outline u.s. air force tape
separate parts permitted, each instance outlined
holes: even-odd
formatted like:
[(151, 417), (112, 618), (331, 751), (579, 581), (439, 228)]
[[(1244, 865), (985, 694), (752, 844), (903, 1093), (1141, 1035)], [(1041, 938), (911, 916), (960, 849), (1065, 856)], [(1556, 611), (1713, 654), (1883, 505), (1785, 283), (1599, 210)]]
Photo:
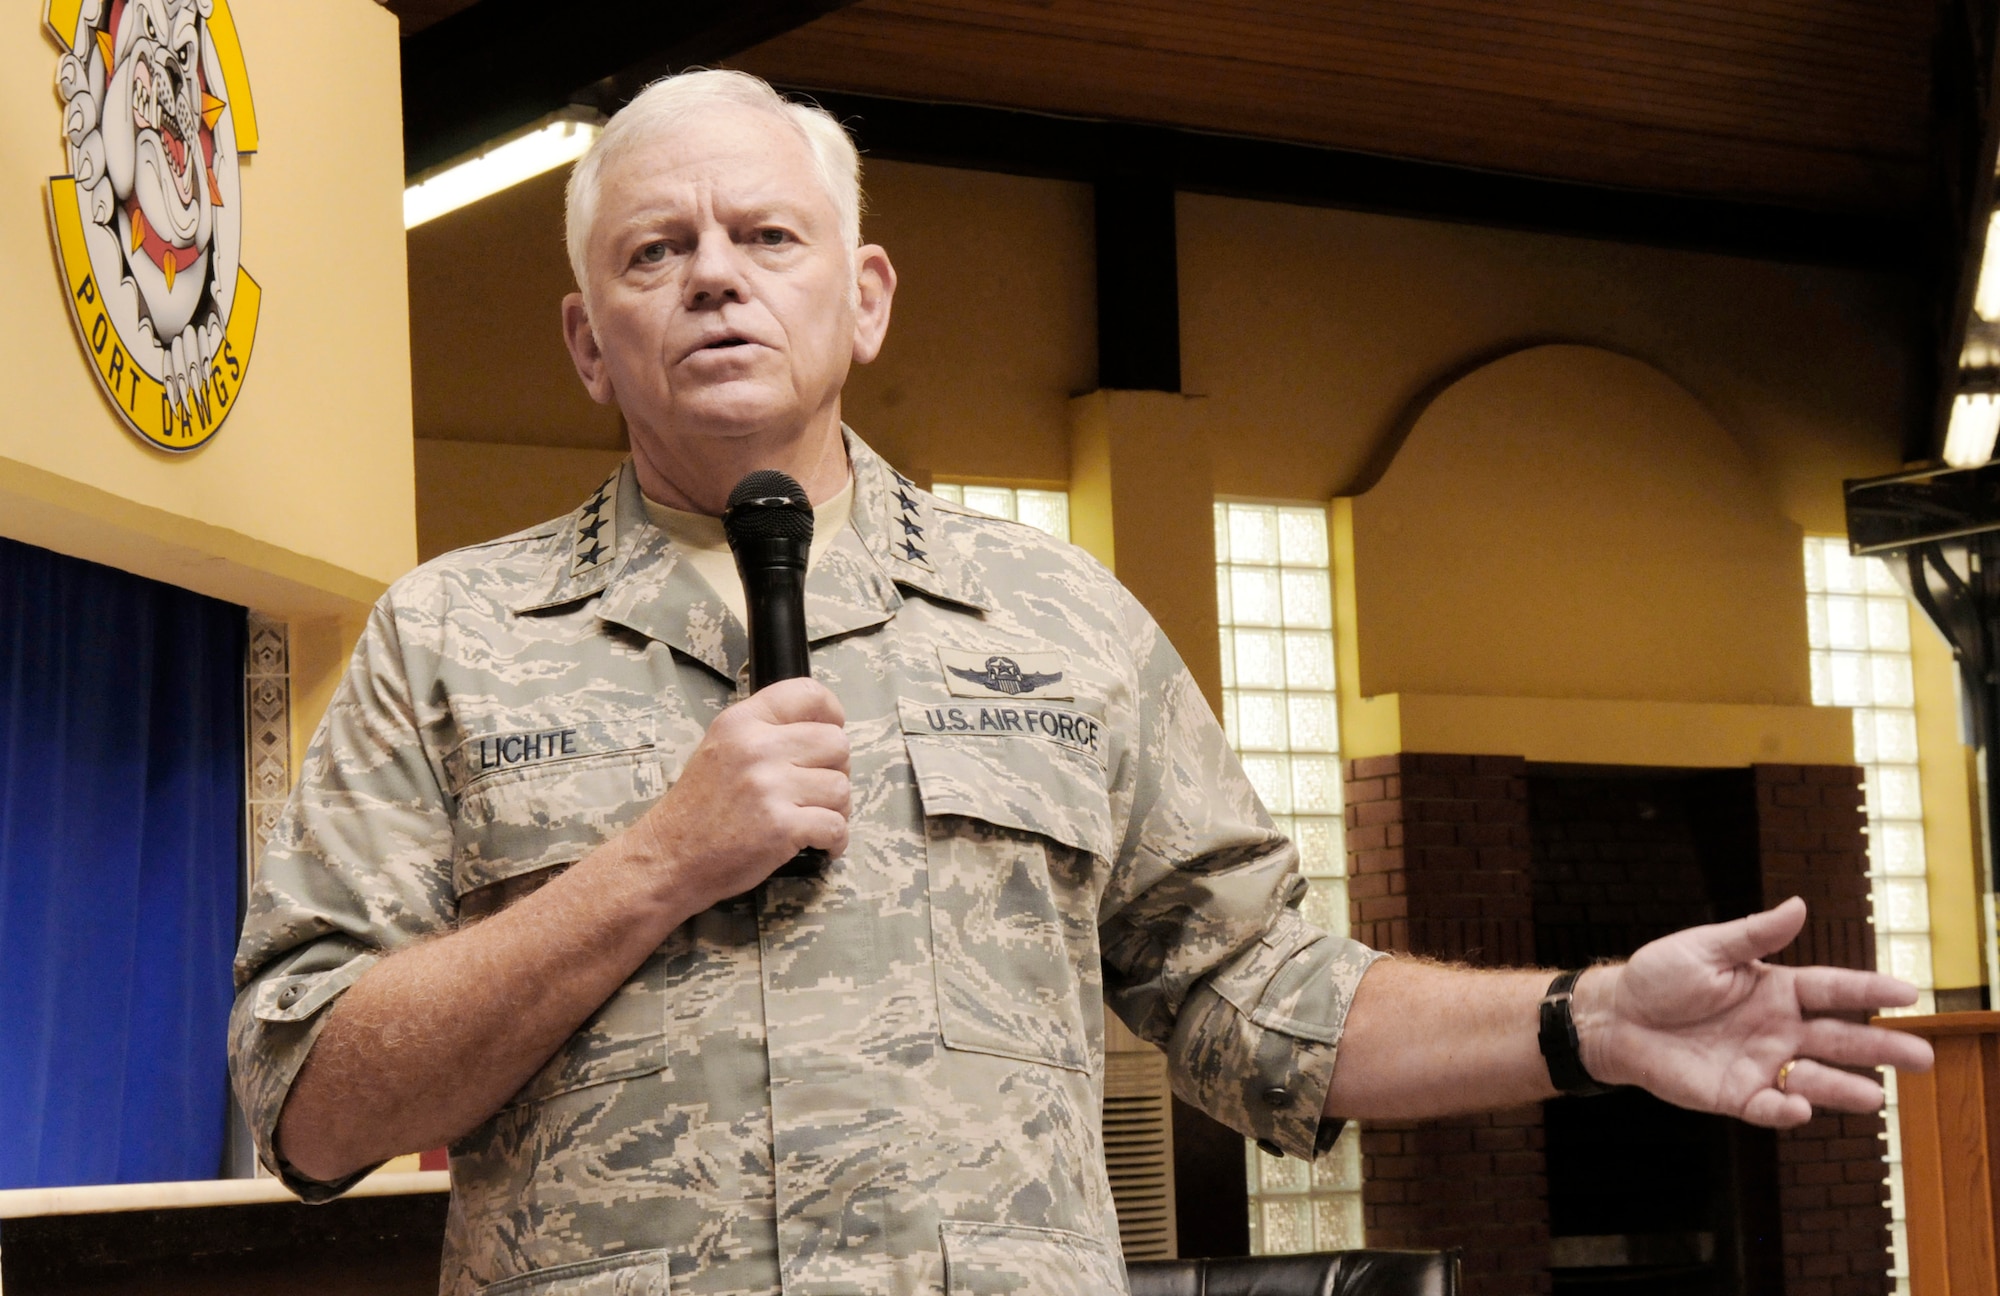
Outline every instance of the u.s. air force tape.
[(1038, 739), (1055, 743), (1104, 760), (1103, 720), (1082, 710), (1033, 702), (1010, 703), (957, 701), (934, 705), (905, 699), (899, 705), (903, 733), (915, 735), (972, 738), (981, 737)]

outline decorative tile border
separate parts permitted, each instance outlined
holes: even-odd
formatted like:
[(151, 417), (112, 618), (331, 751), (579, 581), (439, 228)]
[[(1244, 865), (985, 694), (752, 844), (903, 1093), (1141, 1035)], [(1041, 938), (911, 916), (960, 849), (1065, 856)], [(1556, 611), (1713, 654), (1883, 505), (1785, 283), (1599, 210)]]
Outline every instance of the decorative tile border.
[(253, 612), (248, 613), (248, 646), (245, 671), (246, 775), (246, 869), (252, 878), (292, 784), (288, 628), (284, 622)]

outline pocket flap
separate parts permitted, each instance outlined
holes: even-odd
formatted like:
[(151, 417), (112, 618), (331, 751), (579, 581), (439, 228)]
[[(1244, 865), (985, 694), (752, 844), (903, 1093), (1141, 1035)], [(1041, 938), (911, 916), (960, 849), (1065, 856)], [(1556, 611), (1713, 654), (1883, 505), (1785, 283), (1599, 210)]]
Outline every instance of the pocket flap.
[(940, 1224), (947, 1296), (996, 1296), (1019, 1293), (1035, 1296), (1102, 1296), (1127, 1290), (1122, 1263), (1102, 1241), (1082, 1234), (1060, 1229), (946, 1220)]
[(926, 705), (904, 699), (900, 704), (902, 725), (925, 815), (960, 815), (1046, 837), (1107, 860), (1115, 850), (1105, 781), (1102, 721), (1077, 708), (1035, 703), (977, 704), (953, 707)]
[(454, 888), (460, 896), (486, 886), (557, 865), (573, 863), (636, 820), (664, 791), (664, 770), (651, 748), (574, 760), (565, 760), (504, 772), (474, 783), (460, 798), (454, 820)]
[(626, 1253), (534, 1270), (480, 1288), (480, 1296), (617, 1296), (669, 1296), (669, 1251), (662, 1249)]

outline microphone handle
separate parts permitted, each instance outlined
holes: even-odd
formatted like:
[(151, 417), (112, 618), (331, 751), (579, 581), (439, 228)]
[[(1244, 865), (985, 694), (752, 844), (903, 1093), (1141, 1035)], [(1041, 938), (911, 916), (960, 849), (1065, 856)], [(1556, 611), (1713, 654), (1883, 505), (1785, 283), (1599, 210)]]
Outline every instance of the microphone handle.
[[(809, 650), (804, 617), (804, 563), (780, 560), (745, 566), (746, 604), (749, 616), (750, 680), (752, 693), (781, 680), (810, 676)], [(808, 846), (773, 872), (772, 877), (818, 877), (829, 862), (826, 851)]]

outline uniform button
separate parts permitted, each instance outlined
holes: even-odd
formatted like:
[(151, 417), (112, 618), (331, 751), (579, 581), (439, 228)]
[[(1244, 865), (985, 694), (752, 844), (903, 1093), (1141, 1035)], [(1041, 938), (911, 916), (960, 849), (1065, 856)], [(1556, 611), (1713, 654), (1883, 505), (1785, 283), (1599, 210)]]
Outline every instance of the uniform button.
[(1272, 1139), (1258, 1139), (1256, 1145), (1262, 1151), (1275, 1158), (1282, 1158), (1284, 1154), (1283, 1149)]
[(1288, 1088), (1281, 1085), (1268, 1088), (1262, 1094), (1263, 1099), (1268, 1106), (1274, 1109), (1285, 1107), (1291, 1102), (1291, 1095)]
[(276, 1002), (278, 1008), (290, 1008), (300, 997), (302, 992), (300, 987), (295, 985), (285, 988), (278, 996)]

